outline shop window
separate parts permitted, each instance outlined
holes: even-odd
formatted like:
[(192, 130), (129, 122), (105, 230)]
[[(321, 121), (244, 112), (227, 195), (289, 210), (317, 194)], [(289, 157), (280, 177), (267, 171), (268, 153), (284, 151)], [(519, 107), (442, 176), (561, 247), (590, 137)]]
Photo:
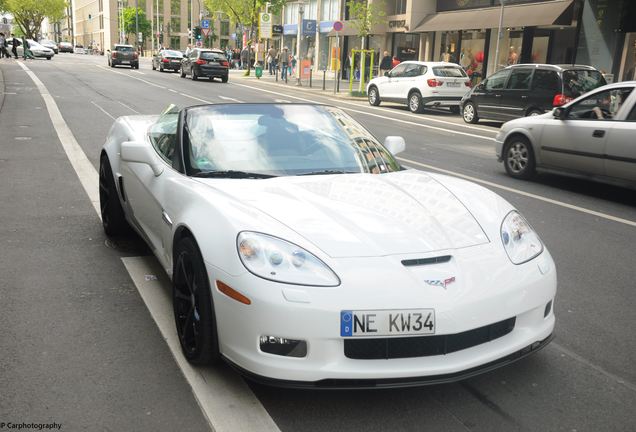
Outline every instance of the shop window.
[(530, 87), (530, 83), (532, 75), (532, 69), (514, 69), (511, 73), (510, 78), (508, 82), (507, 88), (513, 90), (528, 90)]

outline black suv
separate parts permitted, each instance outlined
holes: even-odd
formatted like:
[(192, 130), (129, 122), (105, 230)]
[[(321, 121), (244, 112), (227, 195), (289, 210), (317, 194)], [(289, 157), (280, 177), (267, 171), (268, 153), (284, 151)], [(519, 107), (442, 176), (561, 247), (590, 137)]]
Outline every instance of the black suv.
[(519, 64), (507, 67), (493, 74), (469, 91), (463, 98), (461, 102), (461, 110), (465, 123), (475, 123), (481, 118), (505, 121), (525, 116), (538, 115), (564, 104), (589, 91), (606, 84), (605, 80), (601, 73), (593, 67), (582, 65)]
[(190, 75), (193, 81), (201, 77), (209, 77), (211, 82), (215, 77), (221, 78), (223, 83), (227, 83), (229, 75), (229, 63), (224, 55), (223, 51), (212, 49), (206, 49), (194, 48), (188, 55), (184, 57), (181, 63), (181, 72), (180, 76), (185, 79), (186, 75)]

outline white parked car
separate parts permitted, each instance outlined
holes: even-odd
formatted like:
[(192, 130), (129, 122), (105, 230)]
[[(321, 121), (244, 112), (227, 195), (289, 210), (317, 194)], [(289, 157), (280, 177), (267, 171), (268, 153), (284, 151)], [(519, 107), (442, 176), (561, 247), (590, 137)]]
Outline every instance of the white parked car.
[(367, 86), (368, 101), (372, 105), (376, 106), (383, 102), (396, 102), (406, 104), (413, 113), (421, 113), (426, 106), (436, 106), (449, 107), (453, 113), (459, 113), (459, 107), (461, 99), (470, 89), (470, 79), (460, 65), (446, 62), (432, 62), (404, 61), (383, 76), (372, 79)]
[[(26, 39), (29, 44), (29, 50), (33, 53), (34, 57), (43, 57), (49, 60), (55, 55), (54, 50), (47, 48), (35, 41), (30, 39)], [(23, 46), (19, 45), (16, 49), (19, 56), (23, 56)], [(10, 52), (13, 44), (9, 43), (8, 50)]]
[(502, 162), (508, 174), (516, 178), (529, 179), (540, 169), (636, 189), (636, 81), (625, 81), (602, 86), (579, 97), (565, 106), (556, 108), (551, 112), (532, 117), (521, 118), (507, 122), (501, 128), (496, 138), (495, 150), (498, 160)]
[(460, 179), (400, 167), (394, 155), (406, 147), (401, 137), (387, 137), (384, 146), (342, 110), (330, 106), (292, 104), (218, 104), (166, 110), (161, 116), (129, 116), (116, 119), (101, 153), (99, 187), (104, 230), (109, 236), (127, 234), (131, 226), (146, 240), (172, 281), (175, 324), (184, 356), (193, 363), (206, 364), (222, 358), (249, 377), (265, 383), (300, 387), (410, 386), (458, 380), (505, 365), (543, 348), (551, 339), (555, 323), (553, 308), (557, 282), (554, 261), (534, 230), (512, 205), (488, 189)]

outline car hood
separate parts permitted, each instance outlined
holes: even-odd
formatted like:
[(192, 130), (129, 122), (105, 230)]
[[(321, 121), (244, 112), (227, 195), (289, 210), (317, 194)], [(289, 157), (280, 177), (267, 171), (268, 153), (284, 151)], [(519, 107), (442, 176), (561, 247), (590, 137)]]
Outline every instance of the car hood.
[(223, 192), (249, 206), (260, 210), (301, 235), (331, 257), (385, 256), (399, 254), (426, 253), (483, 244), (489, 241), (479, 224), (462, 202), (439, 181), (420, 171), (407, 170), (399, 172), (379, 175), (363, 174), (282, 177), (264, 180), (200, 179), (205, 183)]

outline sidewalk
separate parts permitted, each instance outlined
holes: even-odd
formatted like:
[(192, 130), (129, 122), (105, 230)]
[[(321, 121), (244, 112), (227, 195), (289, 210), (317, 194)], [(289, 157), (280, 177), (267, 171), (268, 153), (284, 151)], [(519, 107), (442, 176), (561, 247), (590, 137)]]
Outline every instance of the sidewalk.
[[(245, 70), (231, 69), (230, 74), (231, 80), (242, 80), (254, 83), (258, 82), (273, 86), (277, 86), (299, 91), (316, 93), (325, 96), (335, 97), (349, 100), (366, 101), (366, 96), (351, 96), (349, 93), (349, 81), (340, 79), (339, 90), (333, 88), (336, 83), (334, 79), (334, 73), (327, 71), (324, 75), (324, 91), (323, 88), (323, 72), (320, 71), (312, 76), (311, 83), (308, 78), (301, 80), (301, 86), (297, 86), (297, 77), (288, 75), (287, 83), (278, 76), (269, 74), (268, 70), (263, 70), (262, 78), (257, 78), (254, 70), (251, 70), (249, 76), (244, 76)], [(359, 87), (359, 81), (353, 81), (353, 91), (357, 91)]]

